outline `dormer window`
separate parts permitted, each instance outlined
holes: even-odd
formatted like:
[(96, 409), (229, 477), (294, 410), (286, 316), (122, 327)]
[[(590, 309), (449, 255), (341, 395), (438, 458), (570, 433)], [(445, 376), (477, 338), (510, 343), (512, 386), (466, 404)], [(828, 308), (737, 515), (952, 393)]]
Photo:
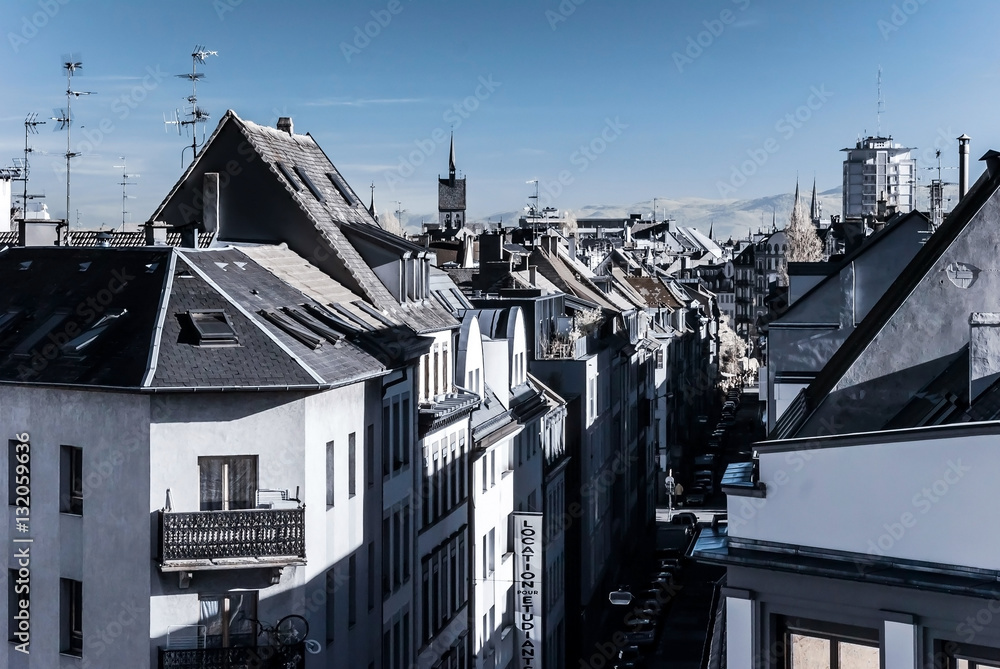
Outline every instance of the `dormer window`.
[(197, 335), (197, 346), (238, 346), (239, 342), (232, 323), (227, 313), (219, 308), (211, 310), (188, 311), (187, 315), (194, 330)]

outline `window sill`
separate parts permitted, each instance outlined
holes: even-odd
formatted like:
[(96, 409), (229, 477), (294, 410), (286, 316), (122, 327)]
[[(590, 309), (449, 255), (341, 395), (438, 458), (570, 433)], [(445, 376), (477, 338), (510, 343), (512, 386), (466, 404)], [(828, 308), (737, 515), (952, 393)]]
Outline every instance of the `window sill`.
[(508, 623), (501, 631), (500, 636), (501, 640), (505, 640), (513, 630), (514, 626)]
[(514, 556), (514, 552), (512, 551), (508, 551), (510, 552), (506, 552), (501, 556), (501, 560), (502, 564), (504, 564)]
[(501, 474), (501, 480), (506, 478), (512, 474), (513, 470), (509, 469), (508, 470), (504, 470)]

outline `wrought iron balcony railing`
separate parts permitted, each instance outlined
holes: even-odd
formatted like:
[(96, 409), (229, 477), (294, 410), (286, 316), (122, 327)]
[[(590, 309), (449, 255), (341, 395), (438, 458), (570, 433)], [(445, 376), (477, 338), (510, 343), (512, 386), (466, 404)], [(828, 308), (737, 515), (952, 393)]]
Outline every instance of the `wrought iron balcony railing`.
[(300, 643), (286, 646), (269, 646), (189, 649), (170, 649), (160, 648), (160, 669), (303, 669), (305, 665), (305, 643)]
[(223, 569), (261, 567), (277, 567), (305, 564), (305, 506), (292, 509), (258, 509), (192, 512), (172, 512), (160, 511), (160, 565), (162, 571), (186, 571), (202, 569)]

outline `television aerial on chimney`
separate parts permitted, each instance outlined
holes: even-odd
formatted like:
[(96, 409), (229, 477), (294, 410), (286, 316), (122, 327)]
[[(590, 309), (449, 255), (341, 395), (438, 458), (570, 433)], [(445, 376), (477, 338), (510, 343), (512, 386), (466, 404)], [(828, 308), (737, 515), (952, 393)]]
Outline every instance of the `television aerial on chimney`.
[[(186, 99), (190, 106), (190, 111), (185, 114), (185, 119), (181, 120), (179, 110), (174, 111), (173, 118), (169, 120), (164, 116), (165, 131), (168, 125), (175, 125), (180, 136), (182, 127), (189, 127), (192, 139), (192, 161), (196, 158), (198, 146), (205, 143), (205, 132), (202, 128), (202, 139), (200, 145), (197, 138), (197, 124), (204, 124), (210, 116), (208, 111), (198, 106), (197, 101), (197, 82), (205, 77), (204, 73), (196, 71), (198, 64), (205, 64), (205, 57), (218, 55), (217, 51), (207, 51), (203, 45), (196, 45), (191, 55), (192, 61), (192, 72), (175, 75), (180, 78), (185, 78), (190, 80), (192, 84), (192, 93)], [(184, 164), (183, 154), (187, 147), (182, 149), (181, 160), (182, 168)]]

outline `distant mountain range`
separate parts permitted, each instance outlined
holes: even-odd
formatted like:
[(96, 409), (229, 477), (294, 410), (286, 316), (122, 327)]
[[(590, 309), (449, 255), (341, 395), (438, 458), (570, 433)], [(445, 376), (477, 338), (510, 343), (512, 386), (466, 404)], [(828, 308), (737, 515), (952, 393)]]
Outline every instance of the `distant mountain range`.
[[(656, 216), (658, 221), (668, 216), (681, 226), (693, 227), (706, 234), (711, 227), (715, 239), (742, 238), (759, 229), (770, 230), (773, 220), (778, 229), (784, 228), (789, 220), (794, 200), (794, 192), (751, 199), (728, 199), (724, 200), (695, 198), (656, 199)], [(653, 200), (647, 200), (628, 205), (588, 205), (565, 213), (575, 218), (626, 218), (631, 214), (640, 214), (646, 219), (652, 218)], [(826, 220), (842, 211), (841, 187), (819, 192), (822, 219)], [(501, 220), (508, 226), (523, 215), (521, 211), (496, 212), (488, 218), (494, 224)], [(406, 216), (405, 224), (409, 231), (418, 231), (422, 221), (436, 220), (436, 214)], [(957, 186), (945, 185), (945, 211), (949, 210), (957, 200)], [(811, 190), (800, 191), (800, 198), (807, 215), (811, 200)], [(922, 187), (918, 195), (918, 206), (922, 211), (928, 207), (926, 190)]]
[[(762, 227), (766, 230), (771, 229), (773, 213), (775, 223), (779, 229), (784, 228), (790, 217), (794, 199), (794, 192), (746, 200), (730, 199), (725, 200), (694, 198), (656, 199), (656, 218), (661, 221), (667, 215), (682, 227), (694, 227), (707, 234), (711, 228), (716, 239), (724, 240), (731, 236), (735, 238), (746, 237), (751, 230), (755, 232)], [(566, 212), (577, 219), (590, 218), (626, 218), (632, 214), (641, 214), (643, 218), (650, 219), (653, 213), (653, 200), (646, 200), (626, 206), (618, 205), (589, 205)], [(840, 215), (842, 206), (841, 189), (837, 188), (819, 193), (823, 218), (827, 219), (832, 215)], [(523, 214), (519, 211), (496, 213), (490, 217), (490, 221), (514, 221)], [(808, 214), (812, 191), (800, 195), (803, 206)]]

